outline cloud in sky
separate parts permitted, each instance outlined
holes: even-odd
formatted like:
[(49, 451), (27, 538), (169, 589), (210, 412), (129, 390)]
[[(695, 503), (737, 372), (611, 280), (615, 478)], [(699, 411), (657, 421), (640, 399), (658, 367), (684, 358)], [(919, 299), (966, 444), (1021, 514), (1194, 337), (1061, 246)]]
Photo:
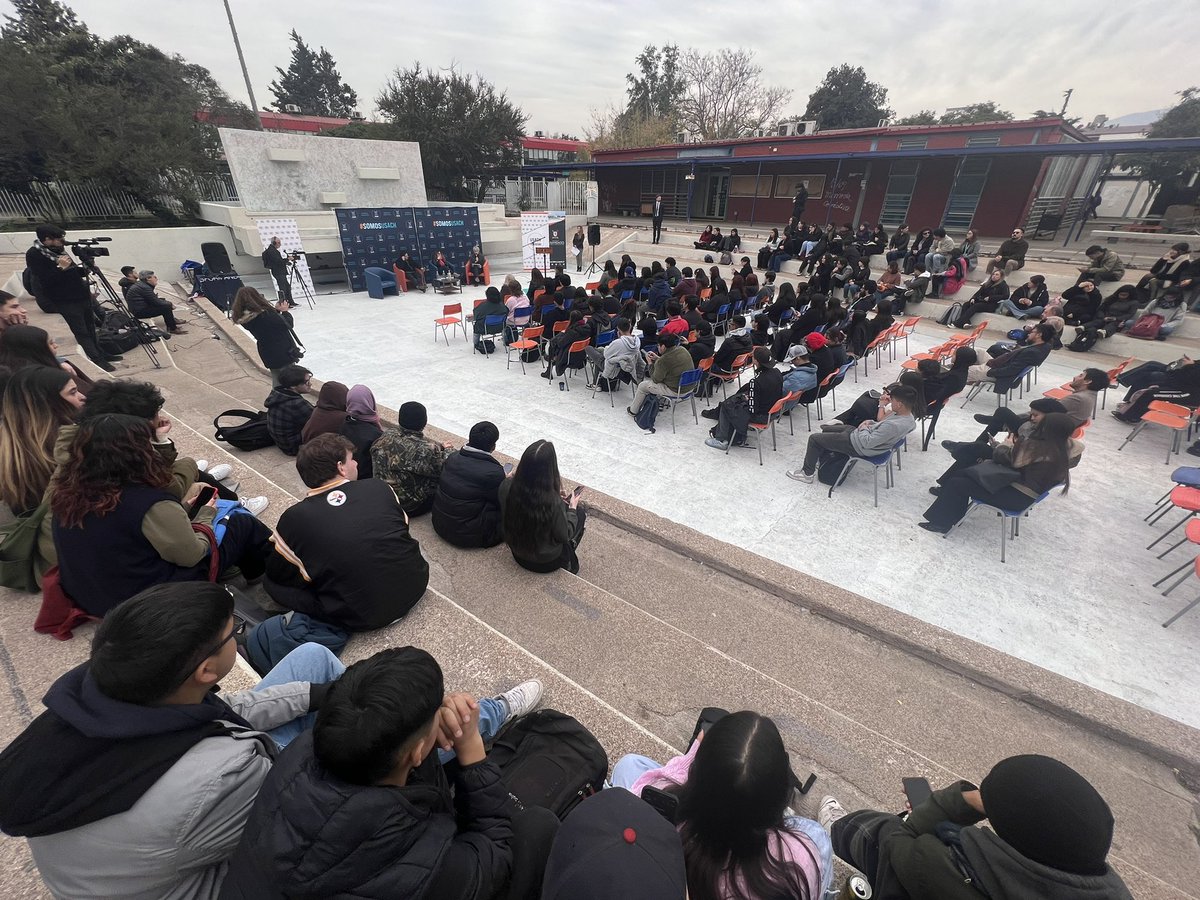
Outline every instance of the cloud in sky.
[[(1058, 109), (1066, 88), (1075, 88), (1068, 112), (1088, 120), (1101, 113), (1111, 116), (1173, 106), (1176, 92), (1200, 82), (1192, 28), (1175, 0), (1141, 0), (1137, 4), (1078, 0), (1010, 0), (994, 10), (956, 0), (860, 0), (850, 6), (789, 2), (748, 6), (735, 18), (728, 3), (695, 0), (685, 5), (657, 0), (589, 0), (583, 3), (518, 3), (511, 0), (459, 0), (455, 2), (360, 0), (351, 4), (306, 0), (268, 4), (259, 0), (231, 0), (257, 101), (264, 108), (273, 100), (268, 88), (278, 66), (287, 67), (293, 27), (311, 45), (329, 48), (368, 116), (374, 113), (374, 99), (392, 70), (419, 62), (429, 67), (458, 66), (492, 81), (529, 114), (529, 130), (583, 134), (592, 108), (625, 103), (625, 75), (642, 46), (673, 43), (706, 51), (732, 46), (752, 47), (768, 81), (794, 90), (788, 113), (802, 114), (809, 95), (830, 67), (844, 62), (865, 67), (869, 78), (889, 88), (889, 105), (899, 114), (993, 100), (1020, 118), (1039, 108)], [(208, 67), (232, 96), (247, 99), (221, 0), (67, 0), (83, 22), (103, 37), (123, 32)], [(0, 11), (11, 12), (9, 0), (0, 0)]]

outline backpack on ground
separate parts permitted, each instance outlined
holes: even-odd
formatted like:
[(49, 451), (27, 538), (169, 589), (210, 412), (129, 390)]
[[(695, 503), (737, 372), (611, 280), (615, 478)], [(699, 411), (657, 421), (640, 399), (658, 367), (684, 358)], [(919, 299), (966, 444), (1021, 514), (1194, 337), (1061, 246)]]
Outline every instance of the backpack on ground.
[(818, 481), (822, 484), (831, 486), (835, 484), (846, 463), (850, 458), (848, 454), (838, 452), (828, 451), (822, 454), (818, 463), (817, 474)]
[(659, 409), (659, 403), (660, 397), (649, 393), (646, 397), (640, 409), (636, 411), (635, 420), (638, 426), (644, 430), (654, 433), (656, 419)]
[(117, 310), (111, 310), (105, 314), (104, 322), (96, 329), (97, 344), (102, 351), (108, 354), (121, 354), (136, 348), (141, 342), (138, 326), (127, 313)]
[[(225, 442), (240, 450), (255, 450), (273, 446), (275, 442), (271, 437), (267, 424), (267, 416), (265, 412), (240, 409), (229, 409), (219, 414), (213, 421), (216, 440)], [(221, 420), (227, 417), (244, 419), (240, 424), (222, 425)]]
[(957, 322), (962, 312), (963, 304), (956, 301), (951, 304), (937, 320), (938, 324), (945, 325), (954, 326)]
[(505, 785), (510, 795), (520, 808), (536, 806), (548, 809), (562, 819), (581, 802), (602, 788), (608, 769), (607, 755), (595, 736), (574, 718), (552, 709), (542, 709), (513, 721), (500, 730), (487, 756), (500, 767)]
[(732, 265), (732, 254), (728, 251), (722, 251), (720, 255), (720, 265)]
[(1162, 326), (1165, 320), (1163, 316), (1156, 314), (1145, 314), (1138, 318), (1135, 322), (1125, 333), (1128, 337), (1149, 340), (1157, 339)]
[(1078, 333), (1072, 342), (1065, 346), (1067, 350), (1079, 352), (1087, 352), (1093, 348), (1099, 339), (1099, 332), (1094, 329), (1084, 329)]

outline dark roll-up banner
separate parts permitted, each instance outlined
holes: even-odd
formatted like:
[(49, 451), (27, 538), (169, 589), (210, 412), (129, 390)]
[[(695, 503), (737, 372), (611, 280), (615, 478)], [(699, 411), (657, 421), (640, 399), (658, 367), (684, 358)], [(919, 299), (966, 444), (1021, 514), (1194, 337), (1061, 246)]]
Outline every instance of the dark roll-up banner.
[(566, 267), (566, 221), (564, 217), (560, 219), (552, 219), (549, 223), (549, 245), (551, 249), (550, 259), (551, 267)]
[(455, 269), (461, 273), (471, 248), (480, 242), (478, 208), (434, 208), (345, 208), (335, 210), (346, 271), (353, 291), (364, 291), (366, 286), (362, 271), (368, 267), (380, 267), (390, 271), (394, 262), (407, 250), (419, 264), (431, 267), (436, 250), (442, 250)]

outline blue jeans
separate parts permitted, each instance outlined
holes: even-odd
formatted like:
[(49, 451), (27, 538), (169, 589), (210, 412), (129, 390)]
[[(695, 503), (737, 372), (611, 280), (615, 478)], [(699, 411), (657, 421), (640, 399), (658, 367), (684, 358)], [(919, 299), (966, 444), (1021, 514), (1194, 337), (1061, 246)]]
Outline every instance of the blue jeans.
[[(830, 836), (819, 823), (813, 820), (797, 816), (787, 816), (783, 822), (788, 829), (801, 833), (810, 838), (818, 851), (822, 875), (821, 890), (821, 897), (830, 889), (833, 876), (832, 847)], [(620, 759), (613, 767), (610, 785), (629, 790), (639, 777), (647, 772), (660, 768), (661, 764), (648, 757), (636, 754), (628, 754)]]
[(1000, 302), (1000, 311), (1006, 311), (1011, 315), (1019, 319), (1023, 319), (1027, 317), (1039, 316), (1043, 313), (1044, 307), (1038, 306), (1021, 307), (1009, 299), (1005, 299)]
[[(346, 668), (336, 656), (321, 644), (307, 643), (298, 647), (281, 660), (253, 690), (257, 690), (291, 682), (328, 683), (339, 678)], [(509, 712), (504, 701), (498, 698), (481, 698), (479, 702), (479, 730), (484, 742), (491, 740), (505, 722)], [(292, 721), (267, 732), (282, 749), (315, 723), (316, 713), (308, 713)], [(445, 751), (438, 748), (439, 760), (444, 763), (454, 758), (454, 751)]]

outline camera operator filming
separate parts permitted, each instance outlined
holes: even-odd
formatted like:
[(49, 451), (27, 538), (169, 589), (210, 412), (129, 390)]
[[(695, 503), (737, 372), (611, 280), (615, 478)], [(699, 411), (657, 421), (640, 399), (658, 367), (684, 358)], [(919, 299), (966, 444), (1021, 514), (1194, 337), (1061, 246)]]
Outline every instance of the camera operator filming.
[(35, 296), (43, 300), (65, 319), (72, 333), (85, 355), (104, 371), (116, 371), (110, 362), (122, 357), (102, 353), (97, 338), (97, 325), (87, 268), (74, 262), (65, 250), (66, 230), (54, 225), (44, 224), (37, 227), (35, 241), (26, 254), (26, 262), (31, 278)]

